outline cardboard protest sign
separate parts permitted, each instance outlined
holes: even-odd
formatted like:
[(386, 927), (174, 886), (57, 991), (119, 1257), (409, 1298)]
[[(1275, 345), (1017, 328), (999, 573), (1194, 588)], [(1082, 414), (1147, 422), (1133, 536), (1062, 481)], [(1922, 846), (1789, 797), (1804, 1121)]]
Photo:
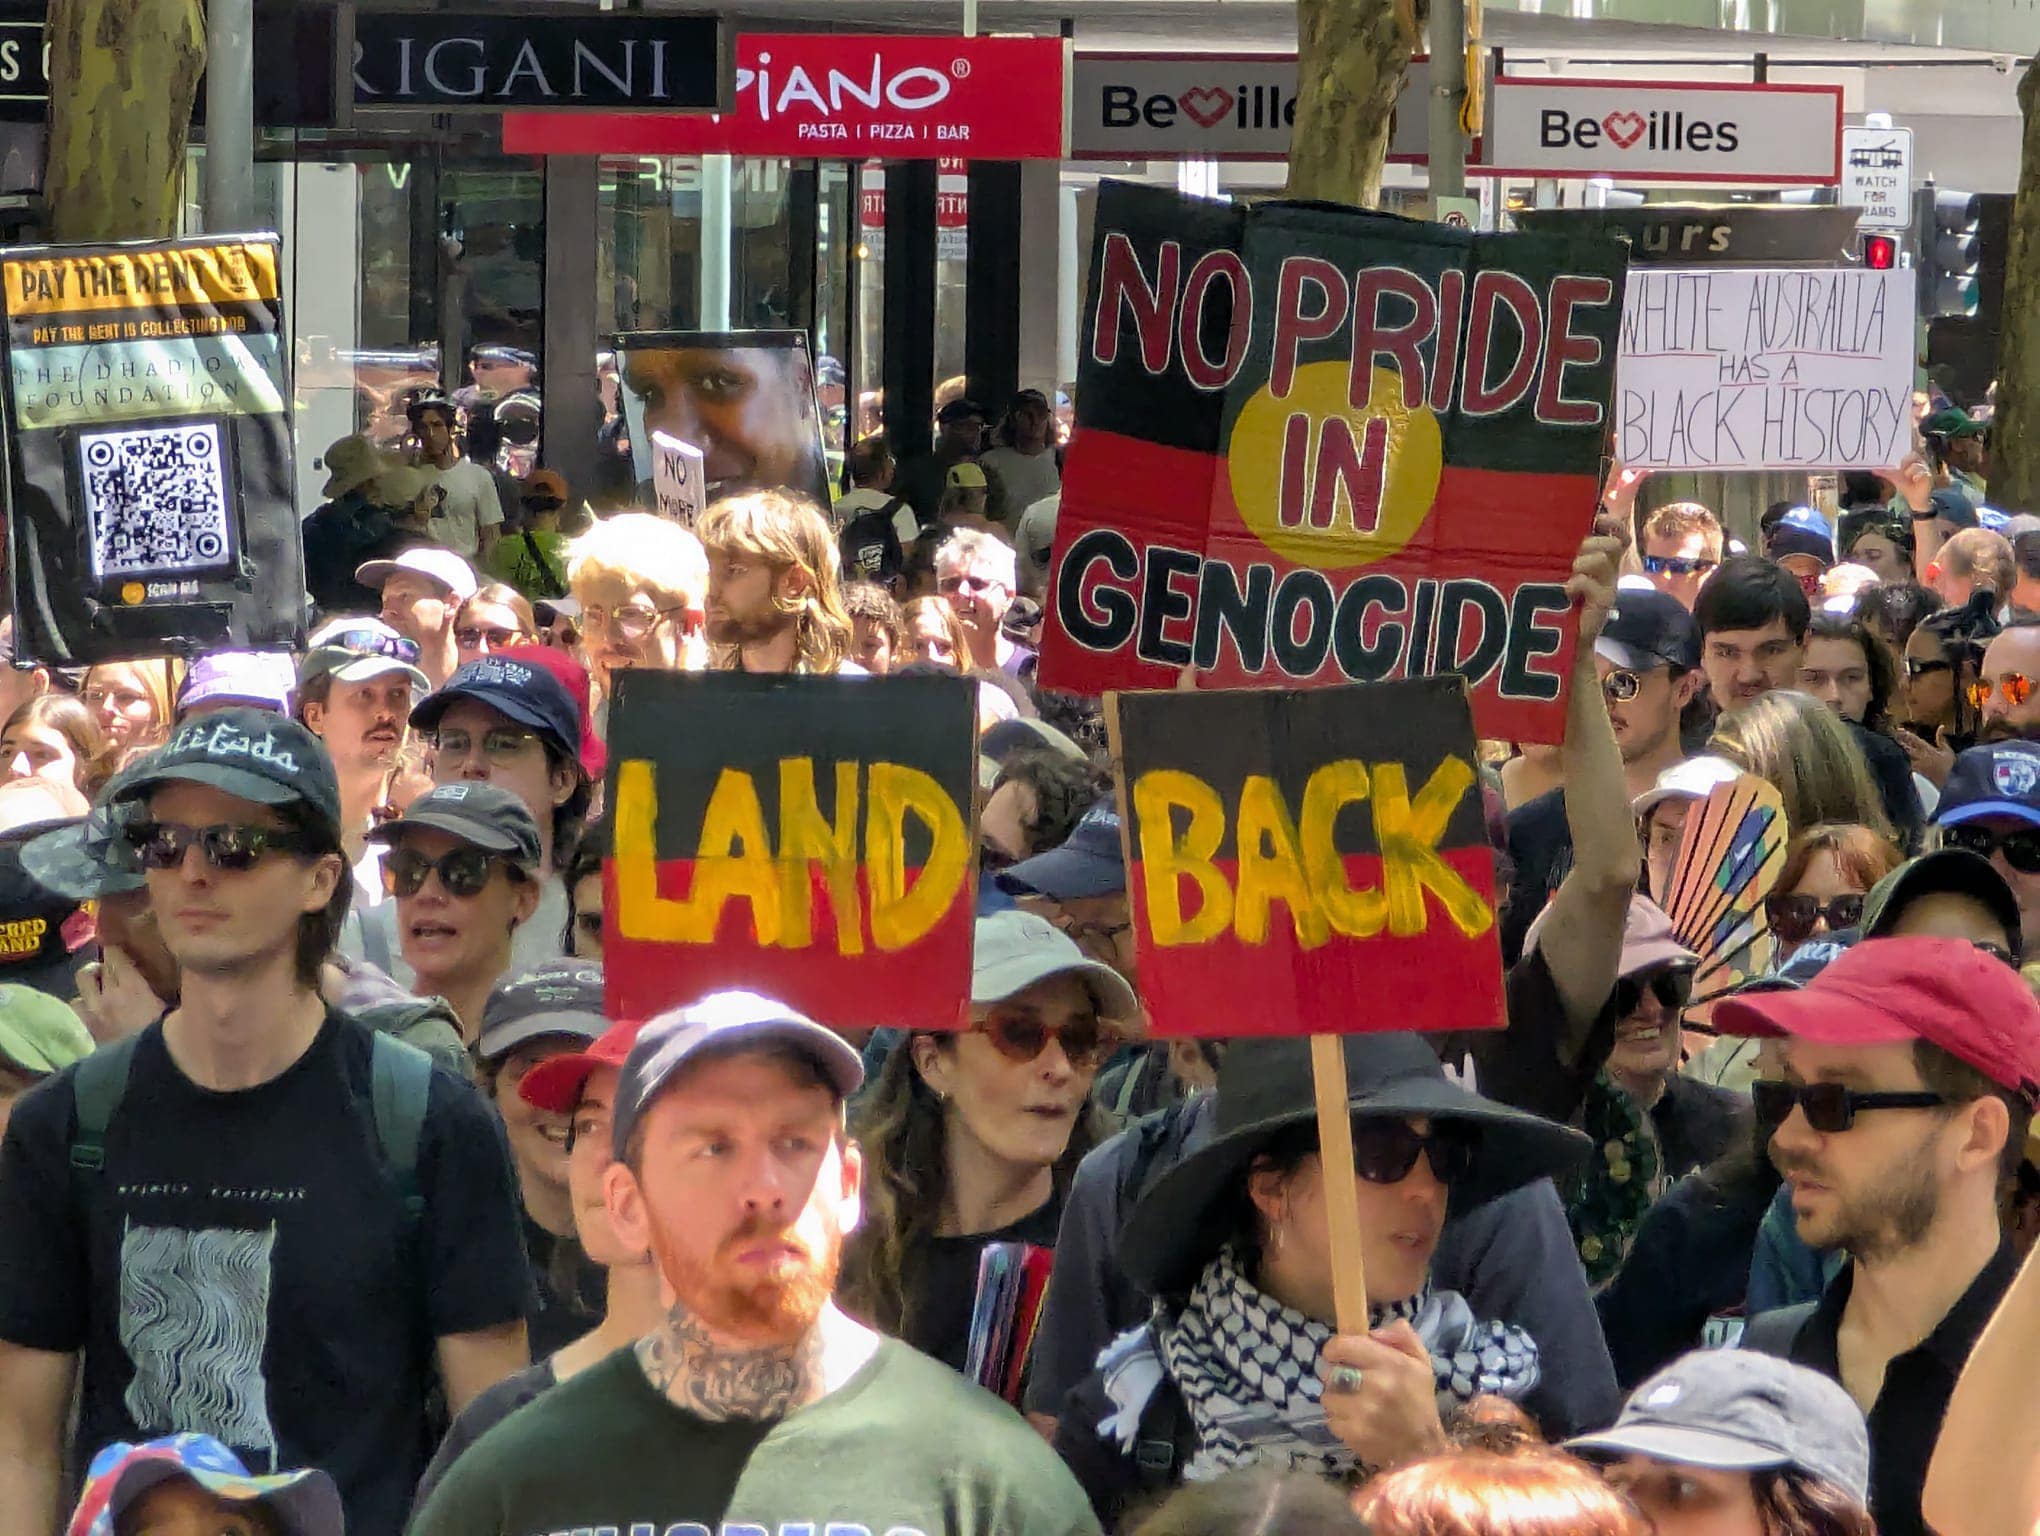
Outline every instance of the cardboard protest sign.
[(1067, 455), (1041, 670), (1044, 685), (1081, 692), (1169, 686), (1190, 665), (1212, 686), (1302, 686), (1456, 672), (1468, 679), (1483, 736), (1556, 742), (1576, 620), (1562, 586), (1596, 507), (1625, 267), (1624, 248), (1603, 236), (1481, 235), (1328, 204), (1274, 204), (1245, 209), (1107, 181), (1099, 192), (1077, 397), (1079, 425)]
[(304, 595), (276, 240), (272, 235), (216, 237), (102, 246), (47, 246), (0, 251), (5, 300), (5, 405), (10, 577), (18, 658), (72, 666), (142, 656), (295, 644), (302, 640)]
[(666, 332), (627, 332), (616, 337), (622, 400), (636, 477), (648, 501), (657, 493), (652, 433), (661, 432), (701, 450), (706, 502), (751, 490), (784, 489), (829, 506), (828, 470), (807, 336), (804, 331)]
[(702, 453), (699, 449), (662, 431), (654, 430), (651, 434), (653, 458), (653, 484), (660, 514), (691, 528), (705, 507), (705, 483)]
[(722, 987), (763, 991), (835, 1026), (952, 1029), (966, 1022), (975, 908), (975, 691), (967, 679), (781, 676), (624, 672), (610, 720), (608, 796), (614, 847), (606, 866), (605, 973), (611, 1019), (638, 1021)]
[(1292, 691), (1240, 690), (1121, 694), (1108, 701), (1128, 857), (1141, 989), (1157, 1034), (1349, 1033), (1501, 1027), (1505, 1023), (1493, 863), (1474, 761), (1474, 729), (1463, 684), (1453, 677)]
[(1679, 269), (1645, 267), (1632, 271), (1624, 301), (1614, 418), (1614, 456), (1631, 467), (1682, 470), (1800, 470), (1884, 466), (1900, 461), (1911, 448), (1911, 401), (1915, 364), (1915, 274), (1903, 270), (1707, 267)]

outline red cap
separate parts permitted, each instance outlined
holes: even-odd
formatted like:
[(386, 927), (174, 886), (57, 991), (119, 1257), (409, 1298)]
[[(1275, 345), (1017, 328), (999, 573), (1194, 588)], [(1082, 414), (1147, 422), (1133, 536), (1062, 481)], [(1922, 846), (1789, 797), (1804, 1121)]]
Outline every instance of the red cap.
[(588, 670), (559, 648), (539, 645), (516, 645), (507, 647), (496, 653), (549, 671), (561, 682), (578, 708), (581, 728), (581, 763), (591, 779), (599, 785), (606, 767), (606, 748), (596, 729), (591, 708), (591, 685)]
[(579, 1102), (586, 1080), (597, 1067), (609, 1066), (622, 1070), (642, 1025), (636, 1022), (614, 1025), (583, 1051), (556, 1055), (534, 1066), (519, 1083), (519, 1095), (534, 1108), (557, 1114), (571, 1114)]
[(1713, 1027), (1728, 1035), (1800, 1038), (1820, 1044), (1850, 1046), (1925, 1040), (1975, 1068), (2003, 1088), (2031, 1096), (2040, 1091), (2040, 1004), (2017, 970), (1964, 940), (1915, 936), (1874, 939), (1856, 944), (1799, 989), (1752, 993), (1722, 999), (1713, 1009)]

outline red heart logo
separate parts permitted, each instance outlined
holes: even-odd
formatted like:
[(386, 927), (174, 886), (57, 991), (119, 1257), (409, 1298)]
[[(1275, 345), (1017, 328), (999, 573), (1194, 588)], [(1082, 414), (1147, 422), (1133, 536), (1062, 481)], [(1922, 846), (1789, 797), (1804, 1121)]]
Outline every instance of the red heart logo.
[(1619, 148), (1626, 149), (1635, 144), (1642, 136), (1647, 126), (1646, 119), (1641, 115), (1632, 111), (1608, 114), (1602, 121), (1602, 125), (1608, 136)]
[(1233, 93), (1221, 87), (1198, 87), (1185, 91), (1178, 99), (1178, 103), (1187, 114), (1202, 127), (1210, 128), (1230, 114), (1236, 101)]

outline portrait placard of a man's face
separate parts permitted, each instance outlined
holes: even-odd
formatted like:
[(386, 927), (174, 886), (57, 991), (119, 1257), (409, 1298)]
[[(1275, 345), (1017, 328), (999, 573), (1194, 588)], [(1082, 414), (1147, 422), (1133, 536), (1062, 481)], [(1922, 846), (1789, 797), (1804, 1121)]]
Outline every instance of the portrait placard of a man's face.
[(827, 469), (807, 337), (800, 331), (624, 333), (615, 339), (636, 479), (648, 483), (651, 477), (651, 431), (661, 430), (701, 450), (709, 500), (751, 490), (778, 488), (802, 494), (828, 506)]

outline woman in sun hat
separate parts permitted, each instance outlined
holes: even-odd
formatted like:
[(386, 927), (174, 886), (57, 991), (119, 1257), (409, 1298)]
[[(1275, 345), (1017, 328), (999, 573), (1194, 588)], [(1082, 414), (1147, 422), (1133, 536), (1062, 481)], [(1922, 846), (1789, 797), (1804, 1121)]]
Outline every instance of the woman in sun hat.
[(1444, 1446), (1440, 1409), (1488, 1392), (1517, 1400), (1535, 1387), (1541, 1375), (1536, 1341), (1504, 1320), (1477, 1319), (1459, 1294), (1430, 1289), (1429, 1266), (1449, 1205), (1464, 1207), (1577, 1166), (1588, 1149), (1583, 1135), (1468, 1092), (1446, 1077), (1433, 1050), (1414, 1034), (1349, 1036), (1344, 1045), (1371, 1333), (1341, 1336), (1334, 1326), (1332, 1269), (1309, 1044), (1299, 1036), (1234, 1041), (1219, 1070), (1214, 1138), (1158, 1179), (1140, 1199), (1121, 1236), (1118, 1259), (1131, 1276), (1160, 1299), (1153, 1320), (1115, 1341), (1067, 1402), (1054, 1440), (1108, 1528), (1130, 1502), (1255, 1463), (1311, 1469), (1342, 1479)]
[(135, 1444), (119, 1442), (106, 1446), (94, 1457), (81, 1495), (67, 1527), (67, 1536), (141, 1536), (158, 1531), (218, 1532), (225, 1536), (343, 1536), (343, 1508), (333, 1480), (322, 1470), (302, 1469), (257, 1476), (249, 1472), (233, 1451), (209, 1435), (184, 1433)]

